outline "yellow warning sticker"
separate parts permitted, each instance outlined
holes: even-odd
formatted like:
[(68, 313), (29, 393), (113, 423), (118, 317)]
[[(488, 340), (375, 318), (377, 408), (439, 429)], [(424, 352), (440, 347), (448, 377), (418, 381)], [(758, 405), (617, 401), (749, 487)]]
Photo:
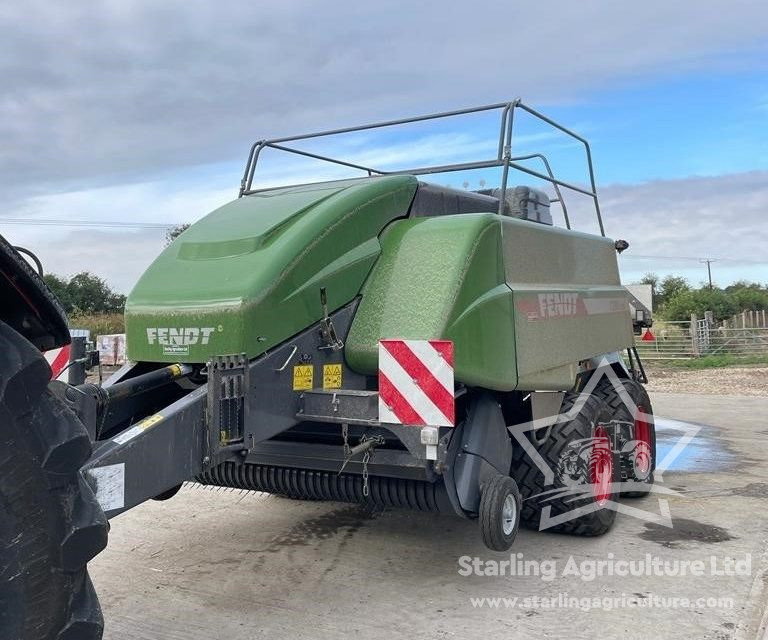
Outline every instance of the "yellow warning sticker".
[(337, 389), (342, 387), (342, 365), (340, 364), (325, 364), (323, 367), (323, 389)]
[(293, 369), (293, 390), (311, 390), (313, 387), (313, 365), (296, 365)]
[(144, 419), (132, 427), (122, 432), (112, 440), (118, 444), (124, 444), (138, 436), (146, 430), (164, 419), (162, 415), (158, 414), (154, 414)]
[(163, 416), (159, 414), (154, 414), (144, 419), (135, 426), (141, 428), (141, 430), (145, 430), (163, 420)]

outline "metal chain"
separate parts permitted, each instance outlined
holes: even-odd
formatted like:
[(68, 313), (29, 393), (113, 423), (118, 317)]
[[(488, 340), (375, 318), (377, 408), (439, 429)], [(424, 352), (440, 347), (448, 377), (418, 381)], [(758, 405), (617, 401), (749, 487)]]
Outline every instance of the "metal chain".
[(344, 470), (351, 457), (351, 448), (348, 441), (348, 423), (342, 423), (341, 428), (341, 432), (343, 440), (343, 462), (337, 474), (340, 475)]
[[(370, 446), (364, 452), (361, 461), (363, 486), (362, 490), (364, 498), (369, 496), (369, 472), (368, 465), (372, 457), (375, 446), (384, 444), (384, 439), (380, 434), (373, 437), (364, 434), (360, 439), (358, 446), (354, 449), (358, 449), (367, 442), (372, 441)], [(342, 422), (341, 429), (343, 440), (344, 460), (338, 473), (339, 475), (343, 472), (353, 453), (348, 441), (348, 424)]]
[(378, 445), (379, 446), (384, 444), (384, 439), (380, 434), (372, 437), (365, 435), (361, 439), (361, 443), (370, 440), (374, 441), (375, 445), (373, 446), (364, 453), (362, 461), (363, 497), (369, 497), (369, 474), (368, 465), (375, 451), (374, 446)]
[(343, 448), (345, 457), (349, 457), (351, 451), (351, 447), (349, 446), (348, 437), (348, 423), (342, 423), (341, 427), (341, 431), (343, 439)]
[(362, 490), (364, 498), (369, 496), (369, 479), (368, 464), (370, 460), (371, 456), (370, 450), (365, 452), (362, 461), (362, 474), (363, 486)]

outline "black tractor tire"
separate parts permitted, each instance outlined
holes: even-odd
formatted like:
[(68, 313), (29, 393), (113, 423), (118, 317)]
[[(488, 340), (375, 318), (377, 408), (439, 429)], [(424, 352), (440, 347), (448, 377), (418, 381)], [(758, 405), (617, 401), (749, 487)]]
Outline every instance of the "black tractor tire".
[(478, 517), (481, 534), (483, 541), (488, 548), (495, 551), (507, 551), (512, 545), (519, 529), (522, 504), (521, 495), (515, 480), (510, 477), (497, 475), (491, 478), (482, 488)]
[(92, 444), (85, 428), (75, 415), (47, 389), (51, 374), (49, 366), (38, 350), (6, 324), (0, 322), (0, 637), (4, 640), (94, 640), (102, 637), (103, 620), (97, 598), (86, 569), (86, 563), (106, 546), (108, 523), (89, 486), (80, 474), (80, 468), (90, 455)]
[[(554, 473), (554, 484), (545, 484), (544, 474), (519, 443), (515, 443), (511, 471), (520, 489), (523, 500), (521, 523), (524, 527), (539, 530), (542, 526), (542, 510), (549, 506), (549, 519), (563, 517), (564, 521), (544, 527), (546, 531), (583, 536), (595, 536), (604, 534), (612, 527), (617, 513), (611, 506), (618, 498), (616, 491), (618, 460), (610, 443), (610, 411), (604, 399), (597, 394), (565, 393), (560, 413), (570, 413), (580, 406), (579, 412), (568, 421), (554, 424), (545, 440), (540, 443), (531, 442), (545, 462)], [(598, 460), (597, 464), (601, 470), (609, 463), (611, 468), (599, 475), (611, 481), (599, 501), (592, 488), (598, 482), (591, 482), (586, 471), (581, 479), (575, 479), (561, 471), (577, 451), (582, 461), (577, 466), (587, 464), (590, 471), (593, 459)], [(572, 517), (566, 515), (583, 508), (584, 514)]]
[[(604, 378), (596, 387), (595, 392), (603, 397), (611, 410), (613, 420), (618, 423), (618, 445), (622, 488), (621, 497), (638, 498), (648, 495), (652, 488), (656, 463), (656, 434), (651, 402), (645, 387), (637, 381), (625, 379), (614, 383)], [(627, 406), (615, 385), (621, 383), (635, 407)]]

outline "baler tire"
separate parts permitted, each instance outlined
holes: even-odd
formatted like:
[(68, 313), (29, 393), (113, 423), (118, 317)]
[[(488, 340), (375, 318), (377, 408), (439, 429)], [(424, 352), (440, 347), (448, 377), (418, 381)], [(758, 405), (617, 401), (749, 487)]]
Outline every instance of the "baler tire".
[[(628, 407), (611, 381), (604, 378), (596, 387), (595, 392), (603, 397), (611, 410), (613, 419), (624, 426), (619, 454), (622, 486), (632, 486), (631, 490), (621, 490), (621, 496), (628, 498), (642, 498), (650, 493), (654, 480), (653, 474), (656, 464), (656, 433), (651, 402), (645, 387), (635, 380), (622, 380), (621, 382), (638, 411), (643, 411), (644, 435), (638, 438), (637, 429), (637, 415), (633, 415), (633, 407)], [(648, 470), (638, 469), (637, 460), (638, 453), (648, 457)], [(641, 446), (640, 439), (646, 446)]]
[[(522, 500), (520, 492), (514, 479), (507, 476), (495, 475), (482, 488), (478, 517), (481, 534), (483, 541), (488, 548), (495, 551), (507, 551), (512, 545), (519, 529)], [(508, 515), (504, 508), (508, 501), (510, 506)]]
[[(554, 424), (546, 441), (538, 445), (534, 444), (543, 459), (555, 474), (554, 484), (546, 485), (544, 474), (520, 445), (514, 447), (511, 474), (519, 486), (523, 500), (521, 516), (521, 525), (529, 529), (540, 530), (542, 510), (546, 505), (550, 507), (549, 517), (554, 518), (568, 513), (580, 507), (586, 506), (593, 509), (580, 516), (571, 518), (557, 524), (546, 526), (545, 531), (583, 536), (597, 536), (605, 533), (613, 526), (617, 512), (606, 503), (619, 499), (614, 490), (618, 464), (617, 457), (609, 448), (612, 464), (612, 485), (604, 506), (600, 508), (600, 501), (593, 495), (577, 498), (566, 492), (567, 486), (558, 476), (558, 469), (564, 460), (569, 448), (574, 444), (595, 438), (597, 426), (609, 423), (611, 417), (608, 407), (603, 398), (592, 393), (586, 399), (578, 414), (566, 422)], [(576, 402), (581, 402), (579, 392), (570, 392), (565, 395), (560, 410), (562, 414), (572, 410)], [(555, 489), (563, 489), (564, 495), (551, 495)], [(592, 450), (589, 455), (591, 463), (595, 448), (593, 439)], [(596, 501), (598, 508), (593, 508)]]
[(49, 366), (38, 350), (6, 324), (0, 322), (0, 638), (18, 640), (96, 640), (102, 637), (103, 619), (85, 564), (106, 546), (108, 523), (89, 486), (80, 474), (80, 468), (90, 455), (92, 444), (85, 428), (78, 419), (47, 387), (51, 374)]

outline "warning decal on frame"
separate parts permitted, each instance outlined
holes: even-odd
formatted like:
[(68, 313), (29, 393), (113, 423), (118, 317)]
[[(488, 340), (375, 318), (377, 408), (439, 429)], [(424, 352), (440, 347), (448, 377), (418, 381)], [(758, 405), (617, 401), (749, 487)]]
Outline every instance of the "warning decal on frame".
[(342, 365), (340, 364), (325, 364), (323, 367), (323, 389), (338, 389), (342, 387)]
[(293, 390), (311, 390), (313, 387), (313, 365), (296, 365), (293, 369)]
[(110, 511), (124, 508), (125, 472), (125, 463), (119, 463), (90, 469), (86, 472), (95, 484), (95, 496), (98, 503), (104, 511)]
[(160, 422), (164, 419), (162, 415), (158, 414), (154, 414), (144, 419), (132, 427), (122, 432), (116, 437), (112, 441), (122, 445), (138, 436), (151, 427)]

